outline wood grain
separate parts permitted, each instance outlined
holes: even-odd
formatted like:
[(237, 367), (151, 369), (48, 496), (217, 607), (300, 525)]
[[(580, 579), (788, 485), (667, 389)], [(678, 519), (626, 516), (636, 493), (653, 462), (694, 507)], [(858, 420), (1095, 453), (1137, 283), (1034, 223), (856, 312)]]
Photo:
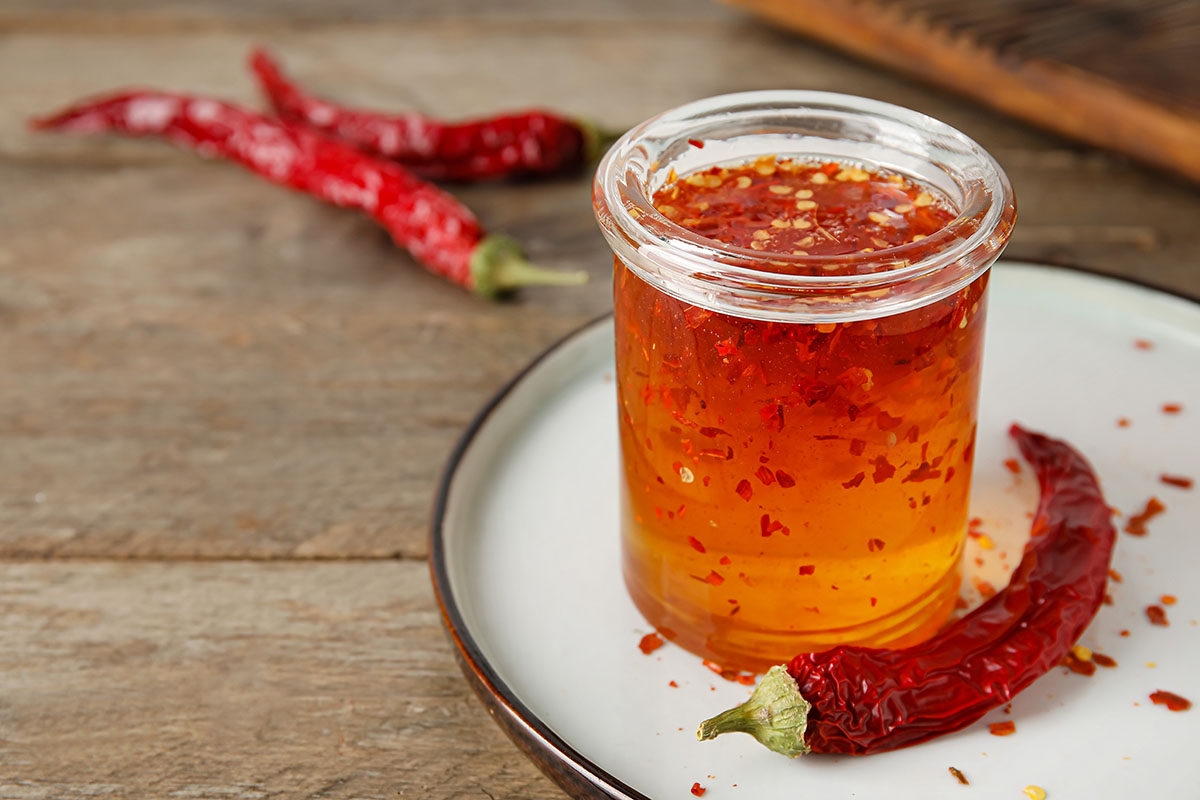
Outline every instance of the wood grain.
[(437, 474), (466, 423), (492, 393), (550, 342), (608, 308), (608, 252), (592, 221), (588, 178), (455, 189), (489, 227), (519, 236), (542, 264), (590, 271), (593, 284), (575, 291), (537, 290), (491, 305), (425, 274), (368, 222), (156, 143), (35, 136), (24, 130), (24, 118), (84, 94), (144, 82), (256, 102), (241, 61), (254, 41), (273, 45), (293, 73), (322, 92), (356, 103), (456, 116), (540, 104), (621, 126), (699, 96), (753, 88), (815, 88), (869, 95), (914, 107), (961, 128), (998, 156), (1016, 185), (1021, 214), (1009, 255), (1081, 263), (1200, 295), (1200, 193), (1110, 155), (1074, 146), (959, 100), (808, 45), (712, 5), (453, 0), (400, 4), (363, 0), (346, 3), (116, 2), (10, 0), (0, 19), (0, 471), (0, 798), (555, 798), (563, 795), (517, 753), (470, 695), (439, 628), (426, 572), (426, 526)]
[(459, 676), (429, 593), (425, 565), (383, 561), (363, 563), (290, 564), (30, 563), (0, 566), (0, 797), (39, 800), (86, 798), (387, 798), (562, 797), (528, 761), (518, 757)]

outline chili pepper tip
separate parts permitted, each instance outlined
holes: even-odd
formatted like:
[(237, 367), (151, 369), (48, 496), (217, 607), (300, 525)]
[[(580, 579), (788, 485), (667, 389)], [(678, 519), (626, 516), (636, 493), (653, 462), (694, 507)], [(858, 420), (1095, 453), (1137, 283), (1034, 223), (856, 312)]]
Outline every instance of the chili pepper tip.
[(712, 739), (724, 733), (735, 732), (748, 733), (772, 751), (794, 758), (809, 753), (811, 749), (804, 740), (811, 705), (800, 693), (795, 681), (784, 666), (774, 666), (769, 670), (746, 702), (703, 722), (697, 731), (697, 738), (702, 741)]
[(485, 237), (475, 246), (470, 259), (470, 270), (473, 291), (487, 297), (493, 297), (524, 286), (533, 285), (579, 285), (588, 282), (588, 274), (582, 271), (566, 272), (543, 269), (528, 262), (519, 243), (510, 237), (492, 234)]

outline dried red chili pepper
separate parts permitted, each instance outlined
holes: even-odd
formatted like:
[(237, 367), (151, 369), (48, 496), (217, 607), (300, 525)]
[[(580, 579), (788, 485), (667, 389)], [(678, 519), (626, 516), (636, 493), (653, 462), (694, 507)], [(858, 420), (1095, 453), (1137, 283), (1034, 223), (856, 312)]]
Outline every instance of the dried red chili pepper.
[(965, 727), (1010, 699), (1062, 660), (1101, 605), (1115, 534), (1098, 482), (1086, 460), (1067, 444), (1013, 426), (1010, 432), (1039, 480), (1041, 496), (1031, 539), (1009, 585), (976, 610), (922, 644), (895, 651), (843, 646), (821, 653), (799, 655), (787, 666), (773, 666), (748, 702), (702, 723), (697, 735), (703, 740), (731, 731), (748, 732), (772, 750), (792, 757), (808, 753), (868, 754), (915, 744)]
[(276, 61), (264, 50), (255, 50), (250, 59), (251, 68), (274, 111), (282, 119), (303, 124), (369, 151), (401, 162), (423, 178), (440, 180), (477, 181), (556, 173), (578, 168), (600, 155), (615, 138), (590, 123), (543, 111), (528, 111), (506, 114), (484, 119), (450, 123), (413, 112), (397, 114), (347, 108), (311, 95), (283, 74)]
[(527, 284), (575, 284), (587, 279), (583, 274), (546, 271), (533, 266), (525, 260), (518, 242), (501, 235), (486, 235), (471, 212), (446, 192), (415, 177), (399, 165), (364, 154), (350, 146), (299, 126), (291, 125), (238, 106), (214, 99), (152, 90), (132, 90), (89, 101), (31, 122), (36, 129), (88, 133), (118, 133), (133, 136), (156, 136), (198, 153), (232, 161), (275, 183), (298, 190), (339, 206), (358, 208), (382, 224), (394, 240), (431, 271), (487, 297)]

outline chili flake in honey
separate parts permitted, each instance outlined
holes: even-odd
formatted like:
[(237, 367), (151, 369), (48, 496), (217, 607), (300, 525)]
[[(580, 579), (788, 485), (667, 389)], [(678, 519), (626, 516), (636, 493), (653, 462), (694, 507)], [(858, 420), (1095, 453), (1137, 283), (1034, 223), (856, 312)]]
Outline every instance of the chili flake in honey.
[[(942, 199), (899, 174), (886, 175), (836, 163), (806, 164), (765, 156), (748, 165), (717, 167), (697, 172), (660, 189), (653, 200), (658, 211), (681, 226), (727, 245), (780, 254), (827, 256), (874, 252), (917, 242), (944, 227), (954, 217)], [(774, 265), (781, 271), (789, 271), (786, 265)]]

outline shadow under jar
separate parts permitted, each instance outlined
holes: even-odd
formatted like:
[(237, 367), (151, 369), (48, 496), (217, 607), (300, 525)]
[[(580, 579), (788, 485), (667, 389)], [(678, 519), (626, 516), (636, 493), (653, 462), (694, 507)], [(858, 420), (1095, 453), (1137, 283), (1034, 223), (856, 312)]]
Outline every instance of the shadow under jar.
[(899, 648), (931, 636), (955, 607), (967, 518), (989, 269), (1004, 247), (1016, 216), (1012, 189), (997, 163), (973, 141), (947, 125), (904, 108), (861, 98), (820, 92), (770, 91), (713, 97), (664, 113), (630, 130), (602, 160), (594, 185), (595, 214), (613, 250), (617, 375), (622, 463), (622, 558), (627, 591), (648, 621), (680, 646), (730, 668), (757, 670), (800, 653), (846, 644)]

